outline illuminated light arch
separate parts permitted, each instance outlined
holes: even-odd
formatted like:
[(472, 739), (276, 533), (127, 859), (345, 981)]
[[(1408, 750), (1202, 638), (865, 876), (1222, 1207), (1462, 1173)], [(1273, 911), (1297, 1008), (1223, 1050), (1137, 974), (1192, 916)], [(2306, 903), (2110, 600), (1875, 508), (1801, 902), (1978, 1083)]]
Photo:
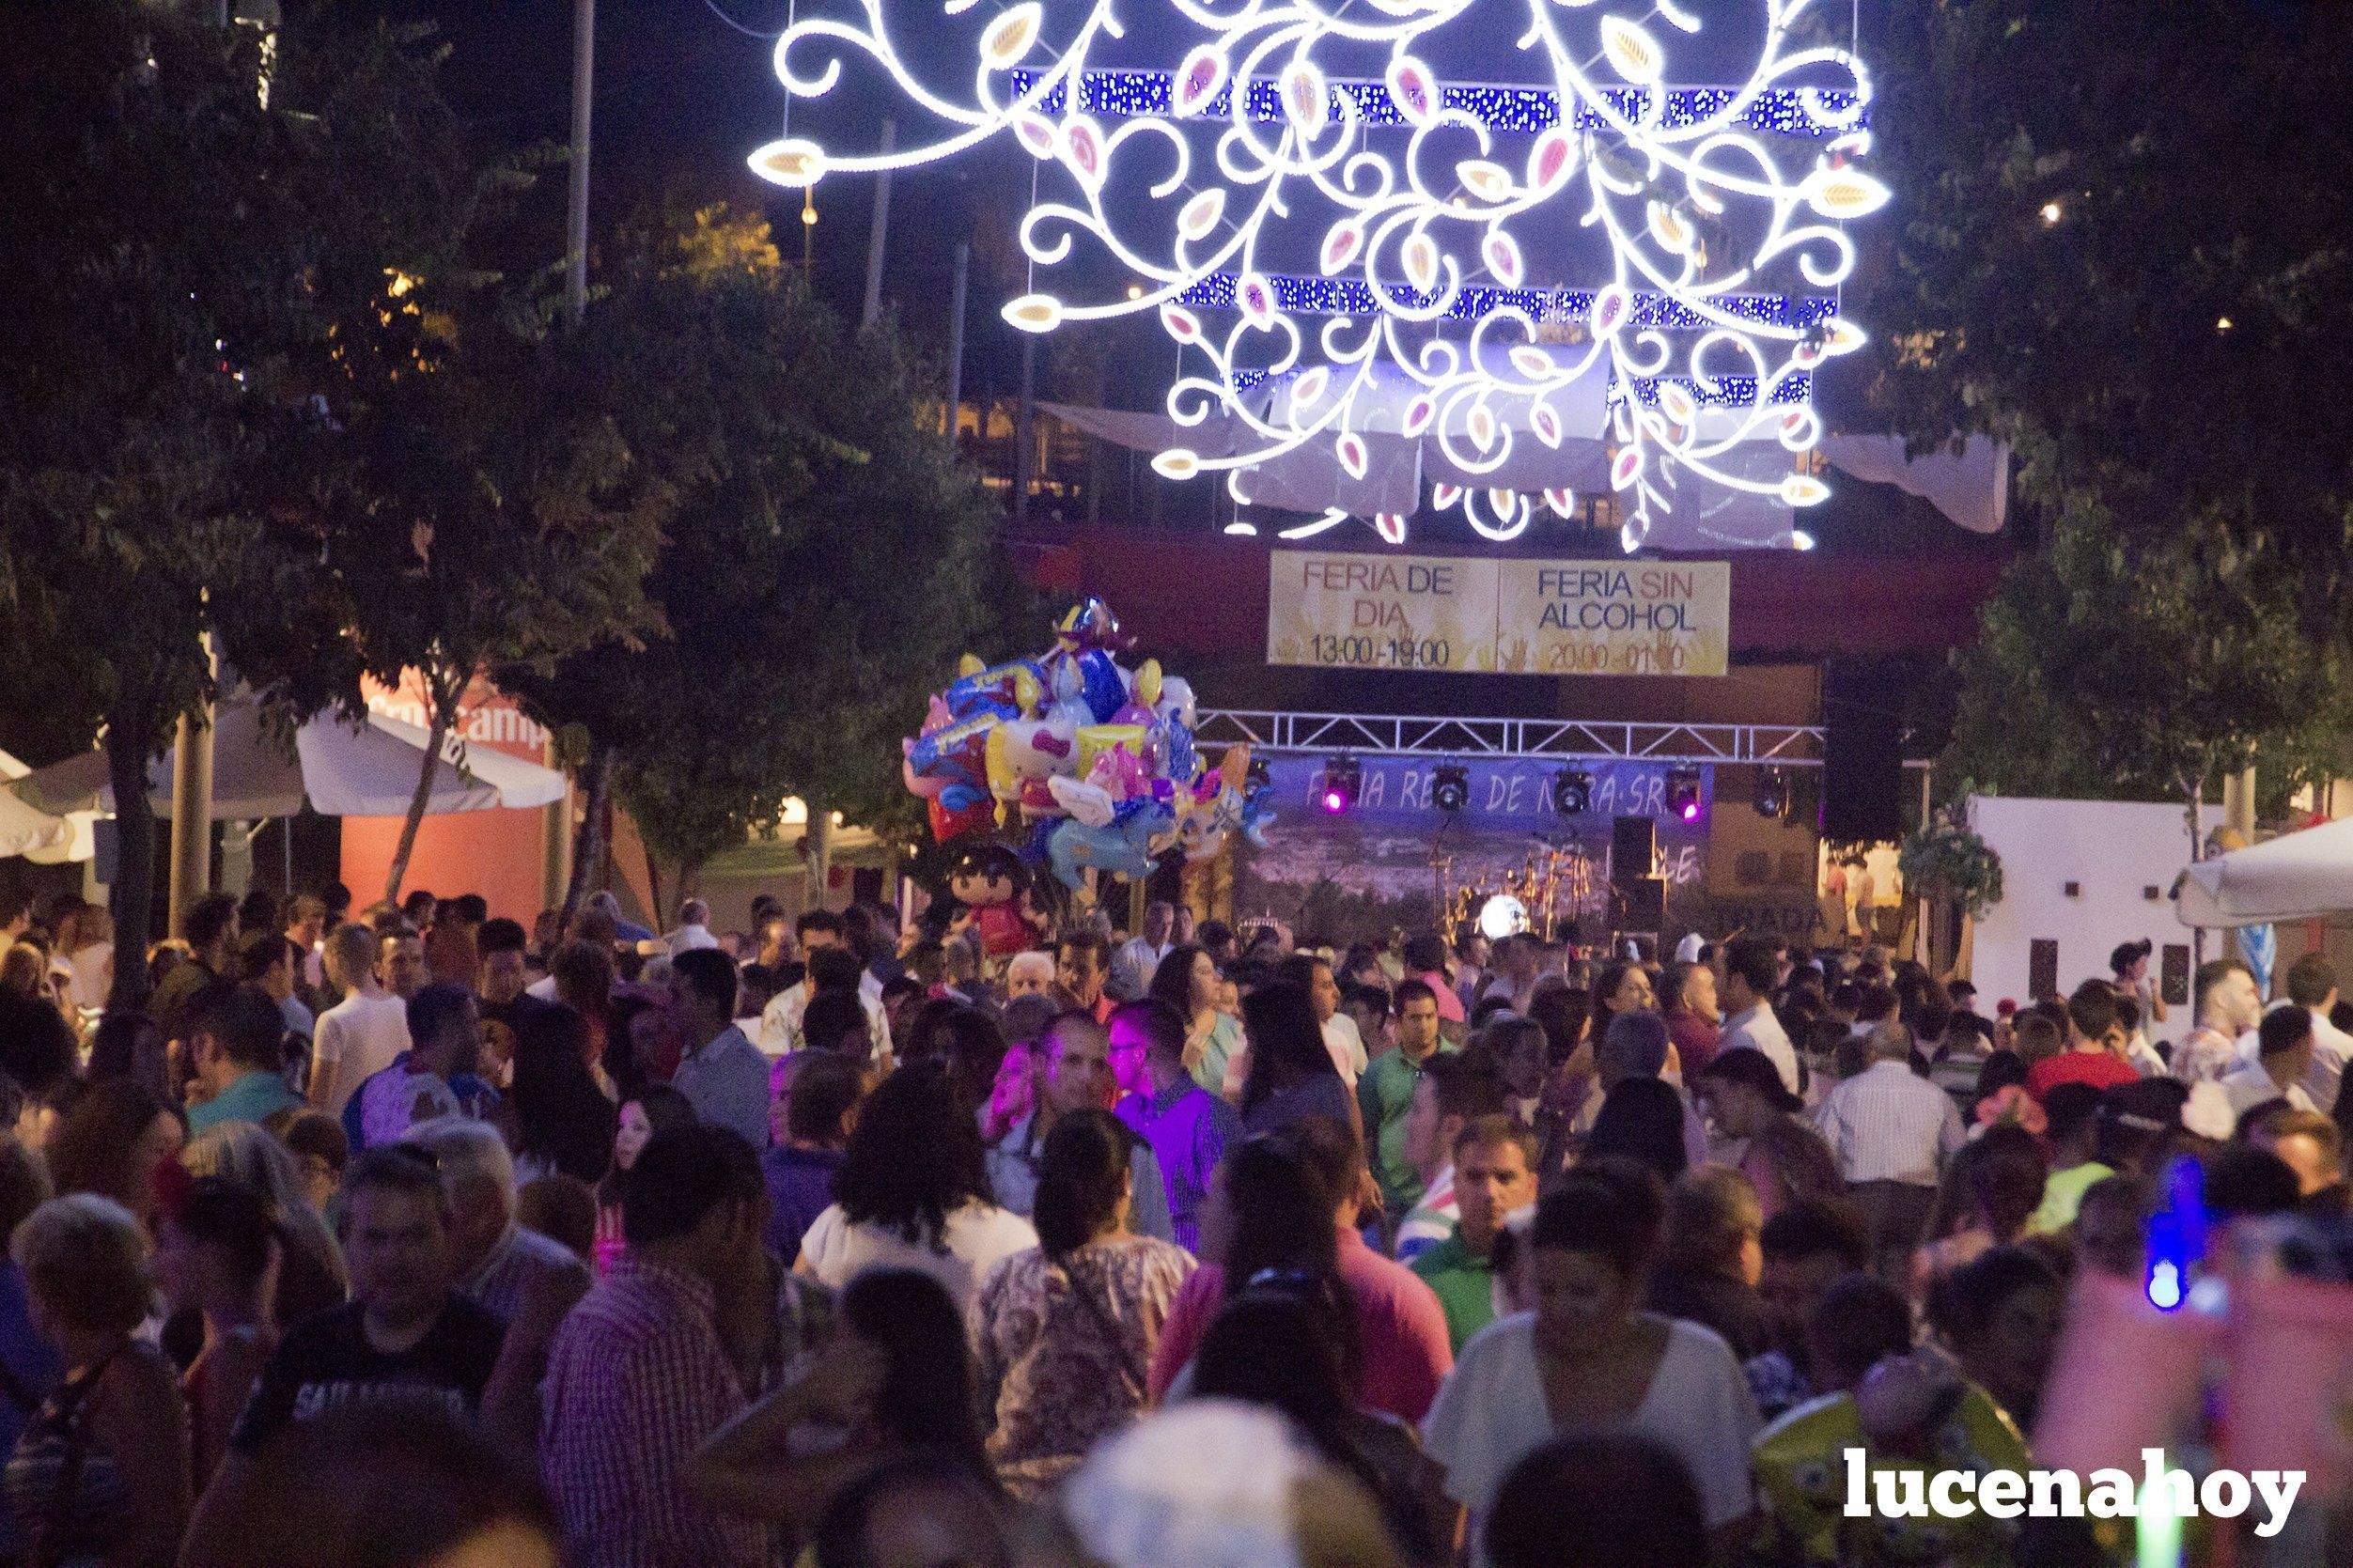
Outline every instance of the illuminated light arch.
[[(939, 93), (909, 65), (879, 0), (860, 0), (861, 21), (802, 20), (777, 41), (776, 71), (795, 96), (829, 92), (852, 56), (880, 70), (938, 131), (882, 153), (839, 152), (790, 136), (752, 154), (754, 170), (785, 186), (946, 158), (1007, 132), (1071, 188), (1031, 207), (1018, 231), (1033, 266), (1051, 272), (1086, 244), (1127, 274), (1097, 300), (1038, 288), (1004, 306), (1005, 319), (1027, 332), (1148, 313), (1207, 368), (1178, 376), (1166, 399), (1177, 426), (1239, 430), (1230, 451), (1163, 450), (1152, 466), (1173, 480), (1222, 473), (1239, 500), (1249, 469), (1319, 444), (1352, 479), (1368, 471), (1365, 407), (1376, 366), (1393, 366), (1420, 384), (1404, 433), (1436, 440), (1457, 471), (1497, 473), (1523, 439), (1557, 448), (1569, 437), (1606, 442), (1627, 551), (1639, 549), (1688, 477), (1801, 509), (1830, 493), (1809, 458), (1823, 431), (1810, 400), (1813, 369), (1867, 341), (1834, 299), (1855, 258), (1843, 225), (1885, 205), (1890, 192), (1859, 164), (1870, 148), (1868, 73), (1847, 50), (1791, 41), (1813, 0), (1722, 0), (1753, 23), (1753, 52), (1732, 87), (1671, 86), (1703, 23), (1673, 0), (1366, 0), (1363, 15), (1340, 0), (1095, 0), (1074, 6), (943, 0), (943, 16), (970, 29), (971, 97)], [(1455, 23), (1525, 12), (1517, 50), (1541, 82), (1515, 85), (1441, 81), (1433, 67)], [(1488, 539), (1513, 538), (1544, 508), (1569, 513), (1571, 494), (1441, 485), (1431, 496)], [(1156, 32), (1180, 23), (1191, 43), (1173, 71), (1090, 68), (1090, 54), (1126, 36), (1122, 12), (1150, 9)], [(1600, 428), (1566, 429), (1563, 393), (1600, 377)], [(1557, 279), (1555, 232), (1584, 234), (1596, 275)], [(1379, 80), (1347, 78), (1326, 68), (1339, 57), (1386, 56)], [(1785, 472), (1761, 474), (1753, 454), (1771, 442), (1788, 456)], [(1388, 543), (1405, 538), (1403, 518), (1367, 519)], [(1285, 397), (1250, 397), (1270, 376), (1289, 379)], [(1308, 528), (1317, 533), (1347, 518), (1337, 507)]]

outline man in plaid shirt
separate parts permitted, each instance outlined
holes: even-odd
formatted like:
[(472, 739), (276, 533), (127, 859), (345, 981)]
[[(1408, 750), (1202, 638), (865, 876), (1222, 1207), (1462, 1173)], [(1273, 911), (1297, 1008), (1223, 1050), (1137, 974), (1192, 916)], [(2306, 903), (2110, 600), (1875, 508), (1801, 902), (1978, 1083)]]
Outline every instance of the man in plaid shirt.
[(623, 1198), (624, 1256), (567, 1317), (554, 1340), (543, 1389), (542, 1471), (579, 1568), (753, 1568), (768, 1557), (768, 1530), (755, 1522), (721, 1514), (696, 1498), (685, 1473), (697, 1448), (745, 1405), (745, 1392), (723, 1345), (714, 1316), (716, 1282), (759, 1247), (764, 1188), (756, 1157), (742, 1139), (723, 1127), (697, 1126), (661, 1133), (647, 1143), (630, 1172)]

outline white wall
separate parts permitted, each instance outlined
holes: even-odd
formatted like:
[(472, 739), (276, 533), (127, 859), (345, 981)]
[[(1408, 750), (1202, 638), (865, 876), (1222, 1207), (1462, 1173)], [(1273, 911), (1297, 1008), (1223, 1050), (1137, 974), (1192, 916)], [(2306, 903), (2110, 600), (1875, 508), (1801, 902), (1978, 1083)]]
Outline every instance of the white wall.
[[(2112, 949), (2127, 940), (2155, 940), (2150, 977), (2159, 981), (2167, 944), (2189, 945), (2191, 932), (2177, 920), (2169, 892), (2189, 861), (2189, 835), (2181, 805), (1974, 797), (1968, 802), (1971, 825), (2002, 860), (2004, 898), (1975, 925), (1971, 970), (1984, 1011), (2004, 997), (2027, 1001), (2031, 942), (2039, 938), (2057, 940), (2057, 987), (2062, 996), (2085, 978), (2107, 976)], [(2220, 824), (2220, 806), (2207, 808), (2206, 822)], [(2069, 881), (2080, 885), (2076, 897), (2065, 892)]]

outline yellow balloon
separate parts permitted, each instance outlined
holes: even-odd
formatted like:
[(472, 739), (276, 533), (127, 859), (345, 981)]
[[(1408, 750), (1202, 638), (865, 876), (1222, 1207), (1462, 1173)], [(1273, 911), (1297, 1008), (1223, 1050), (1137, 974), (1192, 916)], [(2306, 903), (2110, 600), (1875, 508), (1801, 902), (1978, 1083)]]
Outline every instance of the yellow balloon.
[(1008, 751), (1008, 733), (1001, 723), (989, 731), (985, 750), (985, 760), (989, 785), (992, 796), (1003, 806), (1019, 800), (1022, 781)]
[(1125, 745), (1131, 753), (1142, 754), (1145, 732), (1144, 726), (1133, 724), (1093, 724), (1080, 727), (1077, 732), (1078, 761), (1077, 775), (1083, 779), (1090, 773), (1097, 757), (1117, 746)]
[(1155, 706), (1160, 702), (1162, 681), (1162, 672), (1156, 659), (1147, 659), (1136, 673), (1133, 688), (1133, 701), (1139, 706), (1148, 708)]
[(959, 678), (968, 678), (981, 674), (987, 667), (977, 655), (968, 652), (959, 659), (958, 666), (958, 675)]

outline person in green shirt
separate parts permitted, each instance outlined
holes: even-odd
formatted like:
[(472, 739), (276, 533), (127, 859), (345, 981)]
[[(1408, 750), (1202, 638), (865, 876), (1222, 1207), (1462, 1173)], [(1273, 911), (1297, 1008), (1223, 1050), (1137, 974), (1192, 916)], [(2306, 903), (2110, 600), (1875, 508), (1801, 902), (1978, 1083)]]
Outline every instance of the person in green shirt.
[(1389, 1216), (1403, 1217), (1423, 1196), (1423, 1176), (1406, 1156), (1406, 1119), (1426, 1063), (1441, 1048), (1436, 995), (1425, 982), (1410, 978), (1400, 983), (1395, 993), (1395, 1050), (1385, 1052), (1370, 1063), (1357, 1084), (1359, 1106), (1374, 1174)]
[(2028, 1234), (2047, 1234), (2063, 1231), (2074, 1223), (2082, 1196), (2093, 1186), (2115, 1173), (2111, 1167), (2096, 1159), (2102, 1102), (2102, 1093), (2087, 1084), (2059, 1084), (2045, 1097), (2046, 1137), (2051, 1151), (2051, 1168), (2046, 1181), (2041, 1203), (2025, 1226)]
[(1454, 1351), (1494, 1320), (1493, 1253), (1495, 1239), (1510, 1213), (1536, 1202), (1538, 1146), (1534, 1132), (1510, 1115), (1481, 1116), (1466, 1125), (1455, 1144), (1455, 1187), (1461, 1220), (1452, 1235), (1413, 1258), (1409, 1265), (1440, 1297)]

